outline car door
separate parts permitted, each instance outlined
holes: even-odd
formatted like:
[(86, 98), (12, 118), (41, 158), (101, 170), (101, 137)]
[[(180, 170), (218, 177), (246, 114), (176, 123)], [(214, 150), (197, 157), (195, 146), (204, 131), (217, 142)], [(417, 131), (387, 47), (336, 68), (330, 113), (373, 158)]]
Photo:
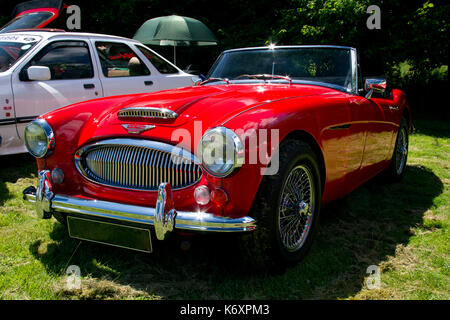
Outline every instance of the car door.
[(375, 105), (380, 115), (381, 120), (376, 124), (378, 124), (377, 129), (379, 130), (378, 135), (376, 151), (376, 156), (378, 160), (383, 162), (388, 161), (391, 159), (394, 147), (395, 139), (395, 134), (398, 128), (394, 120), (399, 109), (394, 103), (391, 94), (386, 97), (378, 96), (375, 94), (368, 100), (374, 105)]
[(347, 181), (355, 188), (369, 179), (381, 171), (386, 165), (386, 161), (389, 160), (389, 156), (392, 152), (393, 123), (386, 118), (385, 107), (383, 102), (372, 99), (368, 99), (363, 96), (355, 96), (350, 100), (352, 123), (350, 130), (350, 140), (352, 140), (354, 145), (363, 145), (363, 149), (359, 150), (355, 149), (350, 152), (350, 164), (351, 169)]
[[(103, 95), (101, 85), (92, 62), (92, 58), (88, 43), (87, 41), (80, 39), (72, 40), (57, 40), (50, 43), (43, 48), (16, 70), (12, 77), (12, 86), (14, 94), (14, 104), (16, 117), (31, 119), (45, 113), (67, 105), (83, 101), (100, 97)], [(31, 66), (44, 66), (50, 68), (51, 79), (46, 81), (28, 81), (26, 69)], [(22, 138), (24, 128), (26, 123), (17, 124), (19, 134)]]
[(151, 71), (149, 67), (127, 43), (110, 40), (93, 40), (93, 44), (96, 50), (96, 58), (98, 63), (101, 82), (105, 96), (151, 92), (159, 90), (159, 84), (158, 77)]
[(326, 182), (327, 186), (325, 191), (323, 200), (326, 202), (341, 197), (347, 193), (346, 184), (347, 175), (349, 174), (349, 160), (350, 140), (350, 129), (351, 125), (350, 108), (347, 97), (342, 98), (330, 99), (325, 105), (317, 108), (317, 120), (321, 129), (321, 135), (320, 139), (323, 150), (326, 169)]

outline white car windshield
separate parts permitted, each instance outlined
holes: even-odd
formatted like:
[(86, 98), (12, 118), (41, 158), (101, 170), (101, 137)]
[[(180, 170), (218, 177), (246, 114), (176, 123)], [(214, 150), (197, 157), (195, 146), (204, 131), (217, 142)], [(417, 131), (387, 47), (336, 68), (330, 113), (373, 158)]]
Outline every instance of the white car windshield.
[(338, 88), (345, 91), (352, 91), (352, 65), (351, 52), (350, 48), (332, 47), (305, 47), (279, 48), (275, 47), (275, 49), (266, 48), (262, 49), (238, 50), (234, 50), (223, 53), (216, 62), (208, 75), (210, 79), (226, 79), (229, 81), (254, 81), (269, 80), (275, 82), (281, 81), (287, 77), (294, 82), (319, 83)]
[(3, 72), (7, 70), (14, 64), (27, 52), (38, 43), (42, 38), (38, 36), (24, 35), (17, 35), (11, 34), (9, 35), (0, 35), (0, 72)]

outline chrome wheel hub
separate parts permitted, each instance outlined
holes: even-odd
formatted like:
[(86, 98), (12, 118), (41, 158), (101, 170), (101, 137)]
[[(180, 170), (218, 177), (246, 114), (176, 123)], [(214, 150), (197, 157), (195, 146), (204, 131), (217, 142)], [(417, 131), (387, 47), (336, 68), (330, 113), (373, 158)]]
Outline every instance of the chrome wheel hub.
[(308, 215), (309, 213), (309, 206), (307, 202), (306, 204), (306, 202), (302, 200), (299, 205), (299, 214), (302, 215)]
[(281, 192), (280, 203), (278, 215), (278, 228), (282, 244), (288, 251), (293, 252), (299, 250), (303, 245), (307, 237), (311, 227), (315, 204), (315, 192), (313, 176), (309, 168), (305, 166), (301, 165), (293, 168), (286, 179)]

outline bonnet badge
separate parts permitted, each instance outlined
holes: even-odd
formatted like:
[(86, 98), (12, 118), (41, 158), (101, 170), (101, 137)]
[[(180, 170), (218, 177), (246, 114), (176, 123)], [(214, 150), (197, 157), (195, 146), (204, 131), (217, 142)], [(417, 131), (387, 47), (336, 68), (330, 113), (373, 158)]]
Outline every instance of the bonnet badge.
[(155, 128), (155, 125), (151, 125), (133, 124), (122, 124), (123, 128), (129, 132), (127, 133), (134, 134), (139, 134), (145, 131)]

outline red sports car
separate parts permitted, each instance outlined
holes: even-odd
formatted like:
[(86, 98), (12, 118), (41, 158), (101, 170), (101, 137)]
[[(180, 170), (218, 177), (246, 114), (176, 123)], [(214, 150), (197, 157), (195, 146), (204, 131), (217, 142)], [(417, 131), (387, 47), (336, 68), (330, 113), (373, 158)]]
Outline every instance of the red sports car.
[(68, 226), (70, 237), (148, 252), (152, 252), (152, 240), (162, 241), (172, 232), (195, 233), (239, 233), (250, 251), (281, 264), (300, 260), (310, 248), (322, 204), (343, 196), (384, 170), (393, 179), (401, 178), (405, 170), (408, 148), (408, 136), (412, 127), (410, 110), (404, 92), (394, 89), (387, 92), (385, 78), (362, 79), (356, 49), (349, 47), (327, 46), (268, 46), (224, 51), (214, 64), (205, 81), (194, 86), (145, 94), (117, 96), (83, 102), (48, 113), (29, 124), (25, 131), (26, 147), (37, 160), (39, 186), (24, 189), (24, 198), (36, 204), (37, 212), (44, 218), (54, 217)]

